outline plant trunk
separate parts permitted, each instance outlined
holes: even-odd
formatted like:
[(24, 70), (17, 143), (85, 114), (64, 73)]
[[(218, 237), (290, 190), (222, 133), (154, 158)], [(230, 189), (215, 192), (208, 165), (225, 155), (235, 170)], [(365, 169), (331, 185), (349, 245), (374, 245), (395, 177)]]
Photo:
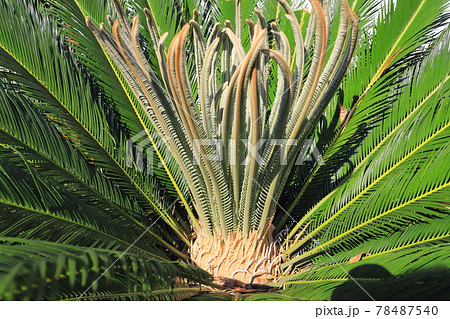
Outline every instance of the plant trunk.
[(234, 287), (238, 286), (247, 288), (253, 285), (262, 285), (267, 282), (275, 273), (281, 260), (278, 247), (271, 237), (275, 227), (271, 224), (263, 235), (259, 238), (256, 230), (251, 231), (249, 235), (244, 236), (241, 231), (230, 233), (226, 242), (220, 234), (215, 234), (211, 240), (204, 231), (198, 234), (196, 239), (192, 246), (190, 254), (191, 258), (195, 265), (211, 273), (215, 278), (217, 283), (221, 284), (227, 287)]

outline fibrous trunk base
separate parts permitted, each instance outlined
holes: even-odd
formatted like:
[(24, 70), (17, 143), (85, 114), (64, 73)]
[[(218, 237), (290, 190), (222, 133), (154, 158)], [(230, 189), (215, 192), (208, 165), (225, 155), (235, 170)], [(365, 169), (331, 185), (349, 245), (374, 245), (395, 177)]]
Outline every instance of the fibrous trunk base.
[(277, 246), (272, 237), (273, 228), (272, 224), (263, 235), (259, 237), (256, 231), (251, 231), (249, 235), (245, 236), (240, 232), (230, 233), (226, 242), (221, 235), (213, 235), (212, 241), (205, 232), (199, 233), (191, 248), (191, 260), (199, 267), (211, 273), (215, 278), (217, 282), (225, 286), (232, 287), (236, 286), (247, 287), (250, 285), (261, 285), (267, 282), (276, 271), (278, 264), (281, 260)]

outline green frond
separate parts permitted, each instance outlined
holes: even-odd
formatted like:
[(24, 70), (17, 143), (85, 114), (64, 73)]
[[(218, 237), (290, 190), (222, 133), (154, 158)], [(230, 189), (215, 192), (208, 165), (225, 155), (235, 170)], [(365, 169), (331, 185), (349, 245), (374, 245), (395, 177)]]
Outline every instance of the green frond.
[[(102, 101), (95, 96), (88, 81), (77, 66), (75, 60), (71, 59), (70, 52), (64, 50), (62, 39), (47, 17), (37, 13), (31, 16), (24, 13), (33, 8), (24, 2), (14, 5), (15, 15), (11, 14), (12, 8), (6, 5), (1, 7), (3, 28), (15, 28), (16, 32), (22, 34), (22, 41), (16, 42), (12, 33), (2, 33), (0, 48), (0, 59), (4, 68), (9, 71), (3, 74), (12, 80), (23, 84), (20, 88), (26, 91), (27, 95), (42, 102), (36, 105), (43, 112), (54, 117), (57, 124), (68, 134), (75, 134), (77, 147), (87, 154), (87, 158), (94, 158), (96, 164), (104, 170), (104, 174), (111, 178), (127, 192), (136, 198), (147, 211), (154, 210), (187, 242), (183, 231), (170, 215), (163, 213), (170, 205), (164, 202), (162, 197), (153, 197), (152, 176), (144, 174), (129, 166), (127, 156), (124, 152), (127, 150), (126, 140), (120, 128), (113, 127), (108, 123), (105, 109)], [(33, 57), (40, 56), (46, 64), (42, 64)], [(21, 20), (21, 16), (28, 20)], [(55, 77), (55, 73), (61, 76)]]
[[(449, 144), (448, 73), (448, 59), (449, 41), (448, 32), (444, 32), (430, 47), (428, 56), (414, 72), (408, 71), (405, 83), (412, 83), (402, 87), (400, 96), (377, 126), (371, 130), (361, 146), (366, 152), (364, 156), (354, 157), (357, 161), (352, 169), (352, 175), (308, 212), (291, 232), (289, 236), (293, 237), (300, 226), (310, 222), (305, 236), (288, 247), (288, 253), (298, 252), (282, 266), (310, 263), (304, 274), (308, 277), (319, 274), (313, 281), (298, 279), (299, 286), (304, 287), (304, 293), (293, 286), (296, 297), (310, 299), (358, 299), (356, 292), (350, 292), (350, 285), (354, 291), (357, 283), (342, 283), (341, 279), (327, 277), (326, 273), (334, 269), (336, 274), (348, 272), (353, 266), (343, 266), (350, 258), (363, 253), (371, 255), (363, 259), (369, 265), (371, 261), (386, 268), (388, 258), (393, 261), (392, 265), (398, 265), (396, 274), (395, 282), (406, 291), (421, 289), (413, 278), (432, 278), (441, 276), (448, 268), (448, 261), (425, 257), (419, 258), (421, 263), (401, 262), (414, 248), (426, 257), (424, 250), (438, 250), (437, 255), (448, 253), (448, 210), (444, 204), (448, 198), (450, 182), (448, 171)], [(387, 278), (376, 283), (366, 279), (355, 278), (364, 288), (366, 283), (369, 293), (376, 299), (396, 299), (396, 295), (381, 295), (381, 287), (392, 286)], [(394, 289), (404, 299), (425, 298), (446, 298), (433, 292), (446, 290), (434, 282), (427, 282), (420, 295), (403, 295)], [(304, 275), (292, 275), (281, 282), (288, 282)], [(366, 268), (369, 273), (378, 269), (371, 266)], [(428, 267), (437, 270), (421, 271)], [(415, 274), (402, 274), (409, 270)], [(417, 129), (425, 126), (426, 130)]]
[[(117, 225), (126, 226), (127, 229), (135, 229), (137, 236), (144, 231), (158, 242), (165, 245), (174, 252), (180, 254), (176, 249), (160, 238), (164, 237), (170, 241), (170, 236), (163, 235), (167, 232), (160, 233), (158, 226), (152, 231), (147, 231), (149, 220), (134, 199), (118, 191), (117, 187), (98, 170), (88, 163), (72, 146), (66, 139), (61, 137), (53, 126), (49, 125), (44, 118), (32, 105), (27, 99), (0, 88), (0, 135), (3, 141), (2, 145), (3, 149), (0, 153), (0, 158), (7, 160), (26, 170), (29, 166), (36, 170), (40, 176), (57, 185), (72, 196), (90, 206), (95, 207), (97, 211), (102, 212), (103, 216)], [(27, 130), (22, 130), (21, 127), (27, 127)]]
[[(298, 243), (290, 248), (291, 252), (306, 243), (317, 234), (321, 232), (321, 245), (307, 252), (308, 256), (321, 247), (326, 247), (330, 242), (342, 241), (347, 234), (354, 232), (358, 233), (357, 238), (364, 238), (364, 234), (379, 235), (415, 220), (424, 220), (437, 214), (431, 208), (440, 206), (448, 194), (449, 178), (448, 174), (442, 174), (441, 168), (445, 167), (446, 159), (449, 155), (449, 146), (448, 142), (450, 118), (448, 116), (448, 103), (442, 103), (442, 107), (435, 103), (424, 109), (420, 117), (412, 119), (410, 123), (406, 122), (400, 131), (377, 156), (373, 156), (370, 163), (365, 163), (364, 168), (353, 175), (330, 197), (322, 204), (321, 208), (314, 213), (310, 213), (304, 217), (301, 223), (314, 218), (313, 226), (314, 230)], [(425, 124), (430, 130), (420, 134), (421, 130), (412, 129)], [(386, 231), (379, 225), (387, 222), (391, 225)], [(390, 162), (385, 161), (388, 157)]]
[(445, 278), (449, 275), (448, 265), (448, 255), (449, 249), (447, 236), (446, 241), (429, 246), (421, 246), (406, 248), (395, 252), (379, 255), (368, 256), (360, 261), (353, 263), (334, 264), (319, 270), (300, 273), (284, 283), (286, 287), (282, 293), (288, 295), (307, 300), (420, 300), (448, 300), (448, 290), (449, 286)]
[[(79, 200), (66, 191), (42, 178), (39, 173), (26, 163), (24, 168), (19, 167), (25, 160), (19, 156), (9, 156), (5, 158), (5, 151), (2, 147), (0, 151), (0, 179), (2, 187), (0, 190), (1, 220), (2, 227), (0, 231), (1, 236), (41, 239), (52, 241), (76, 244), (81, 246), (104, 247), (120, 250), (130, 247), (133, 252), (162, 259), (166, 259), (165, 253), (155, 245), (155, 240), (151, 239), (132, 245), (135, 240), (141, 233), (131, 228), (123, 229), (119, 221), (110, 219), (104, 214), (99, 214), (96, 209)], [(20, 153), (13, 149), (13, 153)]]
[(369, 239), (353, 248), (349, 248), (345, 250), (326, 250), (330, 253), (333, 252), (333, 260), (327, 255), (318, 256), (315, 260), (315, 264), (314, 268), (319, 269), (331, 266), (336, 263), (343, 263), (348, 262), (353, 257), (361, 253), (365, 253), (367, 259), (396, 252), (406, 248), (415, 247), (423, 247), (432, 246), (436, 244), (447, 240), (450, 234), (449, 227), (450, 218), (447, 216), (443, 218), (439, 218), (426, 222), (421, 222), (416, 224), (412, 224), (401, 230), (393, 232), (392, 234), (374, 239)]
[(179, 300), (195, 295), (201, 292), (200, 284), (209, 284), (211, 275), (199, 269), (177, 262), (165, 262), (147, 258), (131, 253), (125, 253), (108, 249), (82, 248), (75, 246), (58, 244), (49, 242), (0, 237), (0, 300), (155, 300)]
[[(372, 87), (367, 89), (367, 93), (359, 98), (347, 95), (347, 98), (352, 98), (356, 104), (343, 105), (350, 110), (345, 123), (333, 130), (333, 109), (327, 116), (327, 120), (331, 125), (331, 134), (319, 134), (319, 146), (321, 139), (326, 139), (328, 145), (324, 150), (320, 149), (324, 163), (316, 166), (291, 206), (286, 210), (293, 216), (298, 216), (315, 205), (326, 195), (345, 181), (352, 174), (362, 168), (361, 161), (366, 162), (378, 148), (377, 144), (383, 145), (388, 136), (396, 135), (404, 117), (415, 107), (413, 112), (407, 118), (413, 117), (419, 110), (427, 109), (420, 99), (424, 99), (426, 103), (431, 98), (437, 98), (437, 94), (445, 94), (445, 89), (440, 88), (441, 84), (445, 83), (447, 75), (444, 71), (447, 66), (445, 55), (447, 51), (443, 50), (440, 57), (435, 62), (444, 69), (434, 68), (431, 73), (425, 72), (431, 76), (413, 85), (403, 89), (400, 88), (407, 84), (417, 76), (411, 74), (411, 69), (401, 63), (396, 63), (381, 74), (379, 79), (374, 78)], [(344, 83), (342, 92), (352, 92), (348, 81), (375, 71), (365, 70), (363, 75), (353, 74), (353, 72), (361, 72), (361, 69), (371, 65), (372, 54), (370, 48), (366, 47), (358, 52), (358, 66), (350, 69), (347, 79)], [(440, 20), (445, 16), (439, 11), (430, 25), (441, 24)], [(424, 36), (420, 41), (412, 40), (413, 45), (420, 45), (432, 40), (428, 36)], [(399, 110), (394, 103), (401, 96), (405, 97)], [(422, 52), (411, 49), (410, 56), (424, 56)], [(293, 214), (294, 206), (301, 202), (302, 211), (297, 211)], [(383, 32), (373, 36), (377, 39), (384, 39)], [(411, 100), (407, 99), (410, 93), (417, 94)], [(385, 29), (388, 34), (392, 37), (392, 30)], [(395, 127), (391, 126), (396, 120), (399, 125)], [(363, 62), (366, 58), (371, 60)], [(330, 107), (335, 107), (333, 103)], [(338, 130), (338, 135), (334, 130)]]

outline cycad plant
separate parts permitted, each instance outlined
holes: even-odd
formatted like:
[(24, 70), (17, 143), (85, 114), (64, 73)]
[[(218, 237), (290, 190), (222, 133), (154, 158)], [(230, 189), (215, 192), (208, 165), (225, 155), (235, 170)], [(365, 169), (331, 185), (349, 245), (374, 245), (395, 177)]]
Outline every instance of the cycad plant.
[(242, 299), (382, 299), (449, 298), (448, 291), (450, 224), (448, 213), (450, 177), (449, 162), (449, 58), (448, 3), (444, 0), (328, 0), (291, 3), (281, 0), (252, 1), (198, 0), (169, 1), (135, 0), (42, 0), (0, 1), (0, 244), (0, 299), (228, 299), (234, 291), (247, 292)]

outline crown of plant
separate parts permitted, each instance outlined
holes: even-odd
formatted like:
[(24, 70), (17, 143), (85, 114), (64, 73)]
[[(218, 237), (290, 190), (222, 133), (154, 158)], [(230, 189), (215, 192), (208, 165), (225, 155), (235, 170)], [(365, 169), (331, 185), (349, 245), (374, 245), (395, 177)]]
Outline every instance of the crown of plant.
[[(251, 43), (250, 49), (246, 52), (241, 42), (241, 1), (236, 1), (236, 18), (235, 31), (228, 20), (223, 27), (216, 22), (208, 38), (204, 38), (198, 12), (194, 9), (193, 18), (173, 39), (166, 50), (167, 32), (160, 37), (150, 10), (144, 10), (162, 78), (158, 78), (146, 58), (139, 41), (139, 16), (135, 17), (131, 27), (118, 1), (114, 1), (119, 20), (109, 19), (112, 29), (112, 33), (102, 24), (98, 29), (87, 17), (87, 24), (123, 74), (160, 137), (166, 138), (170, 152), (180, 167), (189, 186), (198, 217), (186, 206), (196, 232), (205, 231), (210, 238), (219, 233), (226, 240), (230, 232), (241, 231), (244, 236), (255, 230), (260, 236), (268, 229), (278, 199), (299, 151), (341, 82), (351, 59), (358, 33), (357, 17), (345, 0), (341, 0), (340, 24), (335, 38), (329, 39), (329, 8), (326, 1), (310, 0), (313, 10), (305, 38), (296, 15), (291, 6), (284, 0), (279, 0), (291, 25), (295, 40), (295, 55), (291, 56), (290, 41), (275, 23), (268, 24), (261, 11), (255, 10), (259, 22), (247, 21)], [(277, 77), (277, 92), (273, 101), (268, 100), (269, 77)], [(195, 64), (196, 83), (189, 83), (188, 62)], [(221, 160), (211, 160), (216, 148), (222, 149)], [(187, 45), (191, 45), (194, 53), (187, 56)], [(326, 64), (327, 50), (332, 48)]]

